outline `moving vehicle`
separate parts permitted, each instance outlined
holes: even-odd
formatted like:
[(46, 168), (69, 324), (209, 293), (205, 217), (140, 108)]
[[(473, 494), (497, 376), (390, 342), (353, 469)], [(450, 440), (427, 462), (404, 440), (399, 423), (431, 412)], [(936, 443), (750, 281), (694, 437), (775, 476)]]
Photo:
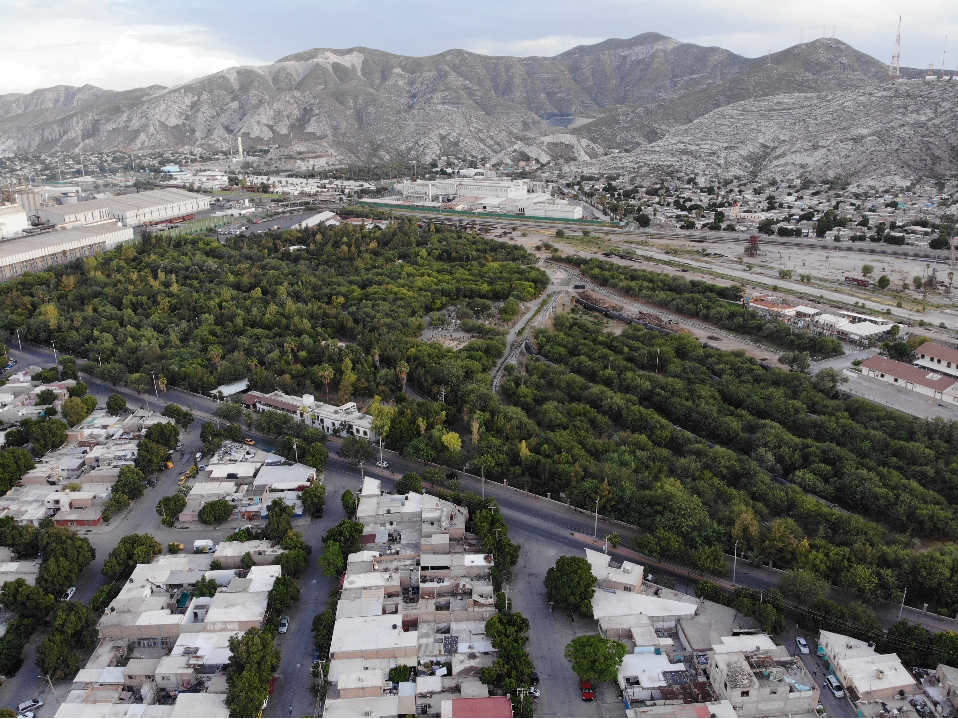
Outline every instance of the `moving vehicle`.
[(212, 540), (204, 539), (195, 540), (193, 544), (193, 549), (194, 553), (210, 553), (215, 551), (215, 544)]
[(70, 601), (76, 592), (76, 587), (69, 587), (66, 591), (61, 597), (61, 601)]
[(250, 438), (246, 438), (243, 440), (246, 445), (251, 446), (255, 446), (256, 444), (255, 440), (254, 440)]
[(595, 699), (595, 695), (593, 683), (591, 680), (584, 680), (580, 678), (579, 682), (581, 695), (583, 701), (592, 701)]
[(289, 628), (290, 620), (288, 616), (283, 616), (280, 621), (278, 632), (279, 634), (283, 634), (287, 633)]
[(389, 464), (386, 460), (381, 460), (376, 462), (376, 466), (383, 468), (388, 468)]
[(173, 469), (174, 467), (174, 463), (170, 461), (167, 461), (165, 464), (166, 469)]
[(17, 708), (18, 715), (22, 715), (26, 712), (32, 712), (42, 707), (44, 703), (39, 698), (34, 698), (30, 700), (20, 703)]
[(844, 689), (834, 674), (830, 674), (825, 677), (826, 684), (836, 698), (841, 698), (845, 696)]
[(529, 694), (533, 697), (539, 698), (541, 695), (541, 691), (537, 688), (539, 687), (532, 686), (529, 690)]
[(801, 654), (810, 654), (809, 646), (806, 640), (802, 637), (797, 637), (796, 642), (798, 649)]

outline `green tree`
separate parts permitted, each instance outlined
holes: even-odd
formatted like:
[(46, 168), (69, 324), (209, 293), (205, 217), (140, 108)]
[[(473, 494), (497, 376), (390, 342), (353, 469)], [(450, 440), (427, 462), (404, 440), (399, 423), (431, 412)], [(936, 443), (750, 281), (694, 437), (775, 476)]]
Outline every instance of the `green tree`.
[(61, 680), (75, 675), (79, 669), (82, 659), (80, 653), (73, 648), (65, 638), (55, 633), (51, 633), (46, 636), (37, 647), (37, 666), (44, 676), (49, 676), (51, 680)]
[(162, 523), (166, 526), (172, 527), (176, 519), (185, 507), (187, 502), (186, 497), (181, 494), (175, 494), (175, 495), (164, 497), (158, 502), (156, 509), (157, 513), (162, 519)]
[(106, 403), (107, 410), (110, 415), (117, 416), (126, 411), (127, 405), (126, 399), (121, 395), (113, 392), (109, 397)]
[(811, 363), (809, 352), (786, 352), (778, 358), (779, 362), (787, 366), (794, 372), (807, 372)]
[(74, 397), (79, 398), (87, 396), (89, 388), (87, 384), (83, 382), (78, 382), (72, 387), (68, 388), (68, 393), (69, 397)]
[(360, 551), (361, 547), (360, 543), (360, 539), (363, 533), (363, 524), (348, 519), (344, 519), (329, 529), (323, 537), (322, 541), (325, 545), (331, 542), (337, 542), (340, 546), (342, 551), (345, 556)]
[(294, 577), (282, 576), (277, 578), (267, 597), (267, 613), (278, 622), (279, 616), (289, 608), (296, 601), (300, 598), (301, 593), (301, 589), (299, 584)]
[(70, 646), (83, 650), (93, 647), (98, 639), (97, 625), (98, 617), (90, 608), (80, 602), (69, 601), (58, 604), (54, 614), (52, 626), (52, 633), (64, 638)]
[(572, 556), (561, 556), (555, 565), (547, 571), (544, 582), (547, 590), (547, 600), (553, 609), (559, 609), (591, 619), (591, 600), (594, 595), (597, 580), (591, 570), (591, 566), (585, 558)]
[(218, 499), (203, 504), (198, 513), (198, 519), (202, 524), (217, 526), (229, 520), (235, 510), (231, 502), (225, 499)]
[(868, 278), (874, 271), (875, 267), (869, 264), (866, 264), (862, 267), (861, 272), (862, 276)]
[(830, 368), (824, 368), (815, 374), (812, 383), (817, 390), (828, 397), (835, 397), (838, 391), (840, 385), (849, 382), (848, 377), (834, 369)]
[(218, 405), (213, 414), (217, 417), (232, 423), (238, 423), (242, 420), (244, 413), (244, 408), (242, 404), (230, 402), (226, 402)]
[(57, 399), (57, 394), (51, 389), (45, 388), (36, 394), (36, 404), (41, 406), (46, 405), (52, 405)]
[(131, 500), (135, 500), (141, 497), (144, 492), (144, 482), (145, 478), (142, 472), (135, 467), (129, 466), (125, 466), (120, 469), (118, 477), (112, 488), (113, 495), (125, 495)]
[(459, 434), (451, 430), (450, 432), (444, 433), (441, 438), (442, 443), (449, 452), (457, 452), (461, 450), (462, 444), (462, 440)]
[(349, 518), (355, 516), (359, 506), (359, 500), (355, 494), (350, 490), (346, 489), (341, 496), (341, 501), (344, 511)]
[(235, 635), (229, 639), (230, 659), (227, 669), (227, 689), (226, 702), (230, 715), (236, 717), (254, 717), (258, 716), (268, 695), (270, 681), (273, 674), (279, 669), (281, 657), (279, 650), (274, 646), (274, 633), (253, 628), (239, 636)]
[(151, 474), (159, 471), (164, 468), (169, 456), (169, 450), (167, 447), (147, 439), (141, 439), (137, 446), (137, 455), (134, 462), (136, 468), (146, 474)]
[(779, 589), (786, 598), (797, 603), (811, 605), (820, 599), (827, 597), (830, 588), (828, 582), (812, 572), (800, 569), (785, 572), (779, 584)]
[(323, 470), (329, 458), (329, 452), (323, 442), (315, 442), (309, 445), (303, 462), (308, 466), (312, 467), (318, 471)]
[(565, 656), (572, 664), (573, 672), (582, 679), (600, 682), (611, 681), (617, 678), (617, 672), (627, 651), (627, 647), (623, 643), (616, 640), (607, 639), (599, 635), (582, 635), (574, 639), (566, 646)]
[(283, 539), (292, 528), (292, 519), (294, 511), (293, 507), (287, 504), (282, 499), (278, 498), (271, 501), (267, 509), (268, 512), (267, 521), (263, 531), (264, 538), (274, 542), (278, 542)]
[(340, 457), (359, 463), (367, 463), (373, 460), (376, 455), (376, 449), (367, 441), (354, 435), (350, 435), (344, 440), (338, 453)]
[(175, 404), (167, 404), (162, 413), (165, 416), (172, 418), (176, 424), (185, 429), (189, 427), (195, 421), (195, 417), (191, 411), (186, 410)]
[(151, 534), (132, 534), (123, 537), (109, 555), (103, 566), (102, 573), (112, 580), (124, 580), (131, 575), (137, 564), (149, 564), (155, 556), (162, 553), (162, 546)]
[(65, 420), (71, 427), (75, 426), (90, 414), (87, 410), (85, 403), (78, 397), (71, 397), (64, 401), (61, 409)]
[(891, 284), (890, 278), (886, 274), (879, 277), (877, 283), (878, 287), (883, 290), (887, 289)]
[(318, 561), (325, 575), (333, 577), (342, 575), (346, 571), (347, 558), (344, 554), (339, 543), (335, 541), (330, 541), (325, 544)]
[(194, 597), (210, 597), (214, 596), (219, 586), (215, 579), (207, 577), (203, 577), (194, 584)]
[[(147, 429), (144, 435), (145, 439), (163, 446), (170, 450), (175, 448), (179, 442), (180, 438), (180, 431), (176, 424), (169, 422), (158, 422)], [(168, 405), (169, 408), (176, 405)]]
[(395, 484), (395, 490), (397, 494), (407, 494), (411, 492), (422, 494), (423, 490), (423, 485), (421, 476), (413, 472), (408, 472)]
[(29, 585), (22, 577), (12, 581), (5, 582), (0, 590), (0, 603), (5, 608), (14, 612), (21, 618), (40, 620), (44, 619), (53, 608), (56, 602), (55, 598), (45, 592), (42, 588)]
[(305, 514), (312, 516), (324, 509), (326, 501), (326, 486), (320, 482), (312, 482), (300, 495), (300, 500), (302, 501)]

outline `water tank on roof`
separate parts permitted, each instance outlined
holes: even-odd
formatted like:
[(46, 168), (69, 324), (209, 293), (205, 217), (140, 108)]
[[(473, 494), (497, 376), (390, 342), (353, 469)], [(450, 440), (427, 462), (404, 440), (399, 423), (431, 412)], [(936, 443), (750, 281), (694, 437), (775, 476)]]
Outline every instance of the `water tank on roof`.
[(306, 394), (304, 395), (303, 396), (303, 403), (304, 405), (308, 405), (312, 404), (315, 400), (314, 396), (310, 394)]

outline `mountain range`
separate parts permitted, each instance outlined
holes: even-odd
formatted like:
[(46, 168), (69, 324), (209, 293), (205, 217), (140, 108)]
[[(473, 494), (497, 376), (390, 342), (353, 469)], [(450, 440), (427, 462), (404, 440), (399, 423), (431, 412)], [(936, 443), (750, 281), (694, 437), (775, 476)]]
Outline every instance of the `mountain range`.
[[(681, 42), (654, 32), (575, 48), (554, 57), (493, 57), (455, 49), (428, 57), (402, 56), (362, 47), (343, 50), (315, 49), (287, 56), (270, 65), (235, 67), (170, 88), (155, 86), (119, 92), (88, 86), (47, 88), (27, 94), (0, 95), (0, 153), (228, 147), (228, 136), (243, 136), (244, 147), (271, 146), (358, 163), (457, 156), (510, 163), (526, 160), (595, 168), (675, 168), (735, 175), (766, 172), (828, 174), (837, 163), (852, 173), (885, 172), (880, 162), (864, 160), (874, 138), (896, 137), (875, 146), (901, 155), (893, 171), (938, 175), (955, 167), (955, 144), (947, 131), (958, 83), (888, 82), (888, 66), (836, 39), (823, 38), (757, 58), (747, 58), (724, 49)], [(842, 154), (828, 153), (828, 145), (840, 140)], [(920, 78), (918, 70), (903, 70), (904, 77)]]

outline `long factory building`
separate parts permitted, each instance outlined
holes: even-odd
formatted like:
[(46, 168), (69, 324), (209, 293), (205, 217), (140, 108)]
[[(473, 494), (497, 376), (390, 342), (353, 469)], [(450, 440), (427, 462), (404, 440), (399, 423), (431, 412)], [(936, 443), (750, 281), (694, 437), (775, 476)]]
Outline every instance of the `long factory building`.
[(38, 272), (53, 266), (113, 249), (119, 245), (133, 240), (133, 229), (112, 223), (56, 231), (0, 242), (0, 282), (30, 272)]
[(41, 222), (59, 226), (73, 227), (114, 220), (126, 227), (131, 227), (184, 217), (209, 208), (209, 198), (199, 194), (177, 189), (163, 189), (146, 192), (109, 197), (82, 202), (39, 208), (37, 214)]

